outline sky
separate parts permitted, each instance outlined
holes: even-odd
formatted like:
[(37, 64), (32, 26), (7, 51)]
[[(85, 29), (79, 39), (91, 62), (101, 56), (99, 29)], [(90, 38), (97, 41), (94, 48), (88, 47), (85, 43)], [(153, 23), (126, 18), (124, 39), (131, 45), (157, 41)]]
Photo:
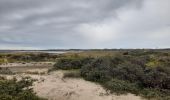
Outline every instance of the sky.
[(0, 49), (87, 49), (120, 48), (170, 48), (170, 0), (0, 0)]

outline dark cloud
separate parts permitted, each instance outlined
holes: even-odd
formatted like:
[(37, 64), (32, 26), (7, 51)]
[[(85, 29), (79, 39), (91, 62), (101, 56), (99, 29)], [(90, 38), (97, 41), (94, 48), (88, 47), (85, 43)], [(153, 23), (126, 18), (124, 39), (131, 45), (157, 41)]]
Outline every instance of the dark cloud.
[[(170, 2), (167, 0), (163, 1), (159, 0), (97, 0), (0, 0), (0, 48), (9, 48), (4, 45), (9, 45), (13, 48), (40, 48), (44, 49), (49, 48), (104, 48), (135, 47), (155, 47), (154, 43), (151, 42), (153, 41), (159, 44), (157, 45), (161, 47), (170, 46), (166, 42), (156, 42), (165, 38), (170, 35), (168, 34), (169, 30), (168, 26), (170, 21), (169, 13), (168, 11), (169, 7), (167, 4)], [(165, 31), (166, 37), (162, 37), (158, 36), (158, 35)], [(149, 45), (145, 42), (142, 43), (141, 41), (148, 41)], [(156, 34), (157, 34), (157, 37), (151, 37)], [(138, 40), (140, 43), (133, 43)], [(133, 40), (134, 37), (137, 40)], [(164, 46), (161, 44), (167, 44)]]

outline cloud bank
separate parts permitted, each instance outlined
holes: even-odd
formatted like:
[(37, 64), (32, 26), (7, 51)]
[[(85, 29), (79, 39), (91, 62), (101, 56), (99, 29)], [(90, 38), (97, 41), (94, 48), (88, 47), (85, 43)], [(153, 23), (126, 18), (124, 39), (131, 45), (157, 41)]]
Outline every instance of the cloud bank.
[(34, 49), (67, 48), (107, 48), (170, 48), (170, 11), (169, 0), (0, 0), (0, 49)]

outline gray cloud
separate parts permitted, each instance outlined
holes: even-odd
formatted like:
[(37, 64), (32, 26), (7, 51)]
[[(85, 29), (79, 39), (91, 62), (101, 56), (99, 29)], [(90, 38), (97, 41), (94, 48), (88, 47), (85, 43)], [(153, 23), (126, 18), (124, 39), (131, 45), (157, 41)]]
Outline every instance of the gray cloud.
[(39, 49), (56, 48), (138, 48), (169, 47), (170, 27), (169, 28), (170, 21), (169, 4), (169, 0), (108, 0), (0, 0), (0, 49), (4, 49), (9, 48), (13, 49), (16, 48), (30, 49), (35, 48)]

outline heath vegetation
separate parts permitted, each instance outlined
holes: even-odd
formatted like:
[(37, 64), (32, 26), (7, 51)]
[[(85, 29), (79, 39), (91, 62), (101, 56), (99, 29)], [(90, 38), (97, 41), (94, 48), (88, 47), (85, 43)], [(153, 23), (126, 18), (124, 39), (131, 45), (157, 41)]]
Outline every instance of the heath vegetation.
[(41, 98), (37, 96), (36, 95), (33, 91), (32, 88), (29, 87), (32, 86), (34, 80), (33, 80), (29, 77), (22, 78), (22, 79), (18, 81), (16, 78), (10, 79), (10, 80), (3, 77), (0, 77), (0, 99), (3, 100), (47, 100), (42, 98)]
[(75, 72), (73, 73), (66, 74), (65, 78), (66, 77), (75, 77), (80, 76), (87, 80), (99, 83), (104, 87), (112, 92), (119, 94), (130, 93), (131, 93), (145, 97), (149, 99), (166, 100), (170, 100), (170, 56), (169, 52), (162, 51), (144, 50), (133, 50), (129, 51), (122, 51), (118, 52), (108, 55), (103, 56), (105, 55), (98, 54), (101, 56), (97, 57), (92, 55), (88, 56), (84, 56), (84, 53), (77, 54), (68, 57), (64, 57), (60, 58), (54, 66), (54, 69), (72, 70), (77, 69), (75, 70), (79, 70), (79, 72), (75, 74)]

